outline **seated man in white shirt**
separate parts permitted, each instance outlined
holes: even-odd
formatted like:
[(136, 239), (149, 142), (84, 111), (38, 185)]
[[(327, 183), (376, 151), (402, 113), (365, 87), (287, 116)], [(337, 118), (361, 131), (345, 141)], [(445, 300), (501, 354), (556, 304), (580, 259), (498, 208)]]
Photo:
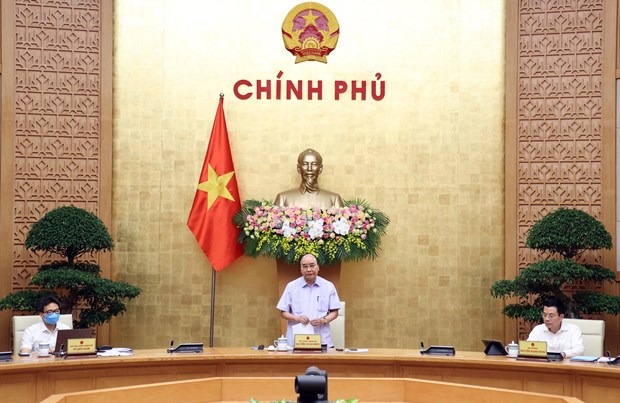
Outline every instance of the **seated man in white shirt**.
[(561, 300), (552, 297), (547, 299), (543, 303), (543, 317), (544, 323), (534, 327), (528, 337), (528, 341), (547, 341), (547, 352), (559, 352), (565, 357), (582, 356), (585, 350), (580, 329), (576, 326), (572, 324), (562, 322), (567, 308)]
[(50, 354), (54, 351), (59, 328), (60, 329), (69, 329), (70, 327), (63, 323), (58, 322), (60, 315), (60, 303), (56, 297), (49, 295), (41, 298), (37, 304), (37, 313), (41, 316), (42, 322), (36, 323), (26, 328), (22, 337), (20, 349), (20, 353), (29, 353), (32, 351), (38, 351), (40, 344), (49, 344)]

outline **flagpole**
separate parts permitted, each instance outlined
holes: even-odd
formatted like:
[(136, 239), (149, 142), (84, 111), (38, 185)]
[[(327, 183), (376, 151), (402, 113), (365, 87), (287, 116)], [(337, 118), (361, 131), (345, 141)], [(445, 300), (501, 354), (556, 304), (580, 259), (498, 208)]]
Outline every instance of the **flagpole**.
[(239, 229), (233, 224), (233, 217), (241, 208), (241, 204), (226, 124), (223, 105), (224, 94), (221, 93), (205, 158), (187, 224), (212, 266), (212, 276), (209, 347), (213, 349), (214, 337), (216, 279), (216, 271), (222, 270), (235, 260), (243, 255), (243, 248), (237, 241)]
[[(212, 279), (211, 296), (210, 319), (209, 345), (210, 348), (213, 348), (214, 344), (214, 327), (215, 307), (215, 303), (216, 281), (216, 270), (212, 265)], [(220, 99), (224, 99), (224, 93), (219, 93)]]
[[(209, 338), (209, 347), (213, 349), (214, 343), (214, 327), (215, 307), (215, 303), (216, 281), (216, 271), (212, 265), (212, 276), (211, 299), (210, 315)], [(224, 93), (219, 93), (220, 99), (224, 99)]]
[(214, 324), (215, 302), (215, 298), (216, 276), (216, 271), (212, 266), (212, 278), (211, 299), (210, 322), (209, 346), (209, 347), (213, 349), (214, 331)]

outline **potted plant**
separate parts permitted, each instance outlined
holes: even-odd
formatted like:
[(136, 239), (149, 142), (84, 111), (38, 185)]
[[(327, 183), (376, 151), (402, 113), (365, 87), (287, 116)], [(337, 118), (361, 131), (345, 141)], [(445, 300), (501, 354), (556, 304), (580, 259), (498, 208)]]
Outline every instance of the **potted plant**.
[(548, 258), (534, 263), (525, 268), (512, 280), (500, 280), (494, 283), (490, 289), (491, 295), (495, 298), (517, 297), (517, 303), (507, 304), (501, 312), (511, 318), (522, 318), (528, 322), (540, 322), (543, 302), (547, 297), (553, 296), (564, 302), (567, 307), (567, 317), (579, 318), (583, 314), (603, 313), (617, 315), (620, 311), (620, 297), (606, 294), (600, 291), (576, 291), (571, 296), (563, 291), (563, 286), (579, 281), (602, 284), (605, 280), (611, 282), (615, 280), (615, 272), (599, 265), (585, 263), (578, 258), (587, 250), (612, 249), (612, 238), (601, 222), (583, 211), (576, 209), (560, 208), (544, 217), (531, 228), (526, 241), (526, 246), (543, 253)]
[(114, 245), (111, 236), (102, 221), (95, 215), (83, 209), (72, 206), (63, 206), (50, 211), (31, 227), (25, 242), (26, 248), (34, 252), (41, 251), (61, 255), (64, 259), (42, 265), (31, 279), (31, 284), (37, 286), (38, 290), (22, 290), (10, 294), (0, 300), (0, 310), (35, 311), (37, 301), (41, 296), (52, 294), (60, 300), (62, 314), (72, 313), (75, 307), (80, 307), (78, 318), (74, 318), (74, 328), (87, 328), (105, 323), (113, 317), (126, 311), (125, 301), (135, 298), (142, 292), (139, 288), (125, 282), (114, 281), (101, 277), (99, 265), (91, 262), (77, 260), (87, 254), (113, 250)]

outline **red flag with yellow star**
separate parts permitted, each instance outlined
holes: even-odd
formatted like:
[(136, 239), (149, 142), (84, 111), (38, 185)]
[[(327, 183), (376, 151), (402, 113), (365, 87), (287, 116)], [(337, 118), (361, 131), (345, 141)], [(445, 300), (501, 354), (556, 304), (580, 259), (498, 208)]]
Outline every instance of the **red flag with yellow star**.
[(238, 230), (232, 222), (232, 218), (240, 210), (241, 205), (228, 136), (223, 107), (223, 96), (220, 96), (219, 105), (217, 110), (209, 143), (193, 204), (187, 223), (199, 244), (216, 271), (223, 269), (243, 254), (242, 246), (237, 243)]

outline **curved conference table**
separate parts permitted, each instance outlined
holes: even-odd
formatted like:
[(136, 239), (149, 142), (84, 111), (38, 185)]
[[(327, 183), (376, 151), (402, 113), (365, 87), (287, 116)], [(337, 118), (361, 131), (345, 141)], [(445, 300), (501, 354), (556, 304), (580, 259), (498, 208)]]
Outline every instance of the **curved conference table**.
[(620, 366), (612, 366), (605, 363), (539, 362), (520, 361), (502, 356), (486, 356), (480, 352), (457, 352), (456, 356), (423, 356), (416, 350), (394, 349), (371, 349), (364, 353), (352, 353), (333, 351), (319, 354), (263, 351), (246, 348), (213, 348), (201, 353), (168, 354), (163, 350), (137, 350), (133, 356), (74, 359), (15, 357), (12, 363), (0, 363), (0, 400), (4, 402), (38, 402), (53, 394), (155, 383), (215, 377), (292, 377), (304, 373), (308, 366), (313, 365), (327, 371), (330, 377), (375, 378), (411, 378), (576, 397), (586, 402), (607, 402), (620, 400)]

